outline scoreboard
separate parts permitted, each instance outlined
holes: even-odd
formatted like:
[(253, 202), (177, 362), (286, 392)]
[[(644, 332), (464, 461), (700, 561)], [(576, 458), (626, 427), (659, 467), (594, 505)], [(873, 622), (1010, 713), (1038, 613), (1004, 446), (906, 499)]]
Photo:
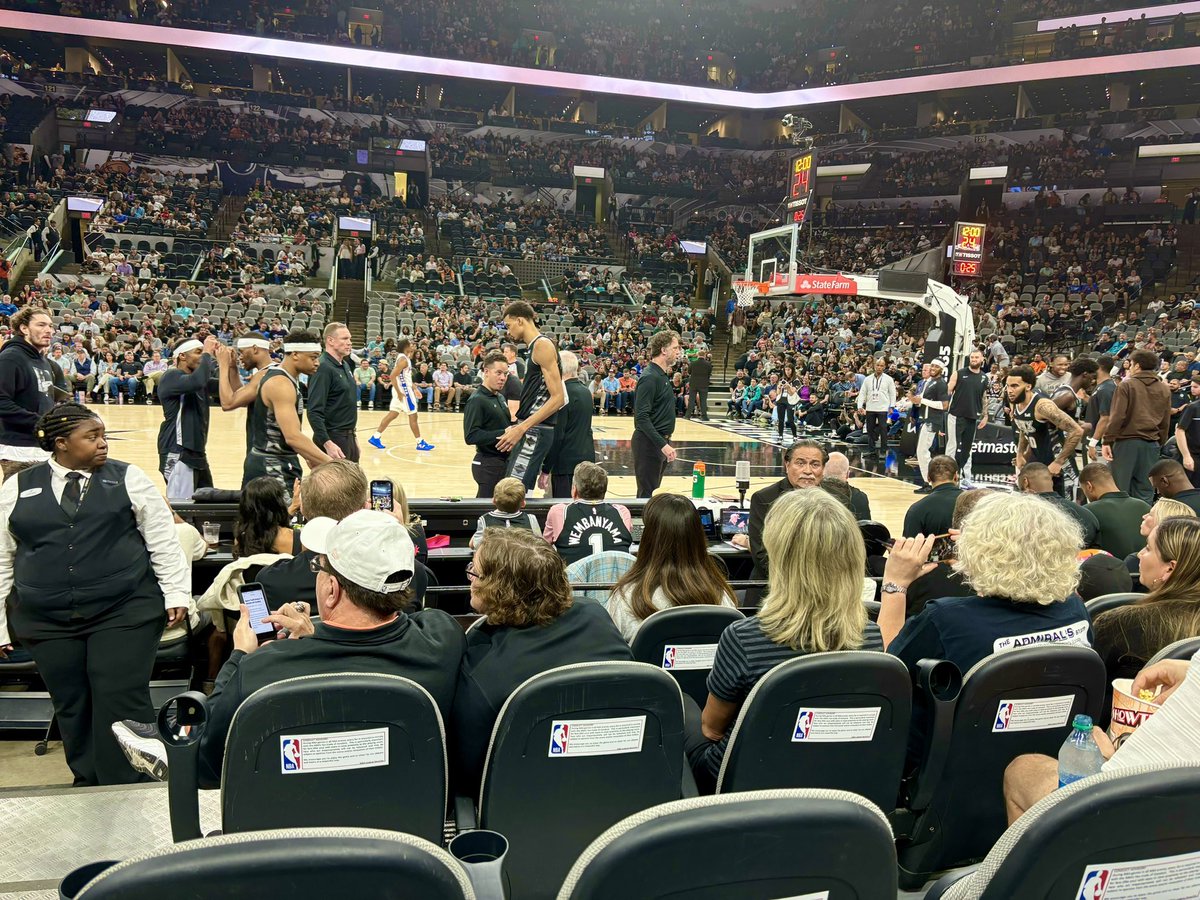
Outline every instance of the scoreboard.
[(809, 152), (793, 158), (789, 163), (788, 192), (785, 204), (787, 215), (786, 220), (799, 226), (803, 225), (815, 182), (815, 153)]
[(951, 274), (958, 277), (971, 278), (981, 277), (983, 273), (984, 240), (986, 231), (986, 224), (963, 222), (956, 222), (953, 243), (950, 248)]

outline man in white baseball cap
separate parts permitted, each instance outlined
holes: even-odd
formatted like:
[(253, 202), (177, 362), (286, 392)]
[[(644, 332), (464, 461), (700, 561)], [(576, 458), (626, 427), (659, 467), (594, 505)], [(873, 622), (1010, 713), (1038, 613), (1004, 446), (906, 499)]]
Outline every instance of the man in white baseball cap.
[(316, 597), (321, 620), (315, 627), (307, 615), (286, 603), (264, 620), (287, 632), (287, 639), (270, 640), (260, 645), (245, 605), (233, 634), (234, 651), (221, 670), (209, 702), (210, 717), (200, 747), (200, 785), (218, 786), (228, 730), (238, 706), (259, 688), (293, 677), (338, 672), (391, 674), (412, 679), (430, 692), (444, 719), (448, 719), (465, 642), (461, 627), (442, 610), (425, 610), (410, 614), (404, 611), (410, 599), (409, 584), (416, 567), (413, 543), (407, 530), (390, 514), (364, 508), (339, 521), (322, 517), (311, 519), (301, 531), (303, 547), (316, 554), (311, 563), (317, 574)]

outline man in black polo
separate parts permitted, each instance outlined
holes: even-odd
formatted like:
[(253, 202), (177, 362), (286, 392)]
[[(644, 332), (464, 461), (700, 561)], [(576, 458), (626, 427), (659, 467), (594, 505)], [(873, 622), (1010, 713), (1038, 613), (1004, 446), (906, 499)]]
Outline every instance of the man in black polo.
[(314, 442), (334, 459), (344, 458), (357, 462), (360, 456), (355, 430), (357, 419), (357, 387), (350, 355), (352, 348), (350, 330), (341, 322), (332, 322), (323, 330), (325, 352), (321, 354), (319, 367), (308, 383), (307, 410), (313, 433)]
[(1081, 528), (1084, 540), (1083, 548), (1094, 546), (1099, 533), (1100, 525), (1094, 514), (1087, 508), (1065, 498), (1054, 489), (1052, 476), (1045, 464), (1034, 462), (1026, 464), (1018, 474), (1017, 484), (1020, 491), (1035, 494), (1053, 504), (1073, 518)]
[(559, 355), (567, 403), (556, 417), (553, 442), (544, 462), (541, 484), (545, 488), (545, 478), (549, 476), (550, 497), (571, 497), (573, 473), (580, 462), (595, 462), (595, 445), (592, 429), (593, 408), (589, 389), (579, 378), (579, 363), (576, 355), (569, 351), (560, 351)]
[(675, 426), (676, 408), (675, 397), (670, 372), (679, 356), (681, 339), (675, 331), (664, 330), (656, 332), (651, 338), (648, 351), (651, 359), (639, 378), (635, 399), (634, 430), (631, 442), (636, 482), (637, 498), (649, 498), (661, 483), (666, 466), (675, 460), (676, 452), (669, 442)]
[(713, 371), (710, 351), (702, 349), (689, 366), (690, 384), (691, 388), (688, 414), (688, 418), (699, 418), (706, 422), (709, 418), (707, 410), (708, 394)]
[(948, 532), (952, 522), (955, 503), (962, 492), (958, 485), (958, 469), (953, 459), (944, 455), (932, 457), (928, 467), (931, 490), (929, 494), (911, 506), (905, 516), (903, 531), (904, 537), (913, 537), (917, 535), (942, 535)]
[(987, 425), (986, 394), (989, 386), (987, 376), (982, 372), (983, 352), (974, 349), (969, 356), (968, 365), (953, 373), (948, 385), (951, 397), (948, 413), (946, 454), (954, 459), (962, 475), (961, 484), (969, 487), (971, 454), (976, 432)]
[(1193, 488), (1186, 469), (1177, 461), (1170, 459), (1160, 459), (1149, 471), (1150, 484), (1160, 497), (1176, 500), (1188, 506), (1200, 516), (1200, 490)]
[(449, 716), (465, 642), (461, 627), (443, 610), (428, 610), (407, 614), (411, 582), (418, 566), (409, 532), (392, 516), (376, 510), (358, 510), (340, 522), (324, 517), (311, 518), (300, 536), (308, 557), (316, 562), (315, 610), (322, 616), (319, 626), (289, 605), (275, 611), (268, 620), (290, 632), (290, 639), (269, 642), (260, 647), (244, 605), (233, 635), (234, 651), (219, 673), (209, 704), (209, 720), (200, 746), (200, 782), (203, 787), (219, 785), (226, 740), (237, 709), (254, 691), (289, 678), (333, 672), (360, 672), (395, 675), (413, 679), (431, 695), (444, 719)]
[(471, 466), (472, 476), (478, 486), (476, 497), (491, 499), (497, 482), (505, 476), (508, 454), (498, 449), (496, 442), (512, 422), (511, 413), (502, 393), (507, 381), (512, 378), (507, 360), (503, 353), (494, 351), (484, 357), (481, 368), (482, 386), (467, 401), (464, 410), (463, 425), (465, 442), (475, 446), (475, 455)]

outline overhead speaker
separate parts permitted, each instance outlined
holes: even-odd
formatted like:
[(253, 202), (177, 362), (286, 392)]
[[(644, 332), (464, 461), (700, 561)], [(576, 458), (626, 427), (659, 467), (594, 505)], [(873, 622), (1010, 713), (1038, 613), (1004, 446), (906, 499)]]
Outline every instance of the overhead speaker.
[(920, 272), (913, 272), (890, 269), (880, 269), (878, 277), (878, 286), (881, 292), (910, 293), (923, 295), (927, 289), (929, 278), (927, 274)]

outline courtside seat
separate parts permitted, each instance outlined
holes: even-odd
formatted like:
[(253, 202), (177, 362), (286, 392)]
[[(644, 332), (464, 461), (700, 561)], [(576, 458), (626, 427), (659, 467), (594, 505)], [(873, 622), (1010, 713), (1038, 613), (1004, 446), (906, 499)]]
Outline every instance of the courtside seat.
[(1101, 595), (1085, 602), (1090, 618), (1094, 620), (1096, 616), (1103, 612), (1131, 604), (1144, 597), (1145, 593), (1127, 592), (1120, 592)]
[[(1104, 897), (1106, 888), (1130, 882), (1129, 867), (1144, 867), (1145, 880), (1121, 896), (1185, 896), (1160, 886), (1160, 894), (1151, 885), (1165, 885), (1173, 867), (1168, 858), (1200, 852), (1200, 767), (1145, 766), (1099, 774), (1060, 788), (1033, 806), (1005, 832), (979, 867), (967, 873), (953, 873), (938, 881), (926, 895), (926, 900), (1050, 900)], [(1190, 865), (1193, 878), (1182, 883), (1196, 891), (1195, 862), (1175, 863), (1176, 872)]]
[(398, 897), (418, 897), (422, 900), (472, 900), (476, 896), (462, 867), (443, 849), (416, 836), (389, 831), (346, 828), (323, 828), (262, 831), (192, 840), (168, 848), (149, 851), (124, 862), (92, 864), (69, 874), (60, 887), (61, 896), (70, 900), (157, 900), (167, 897), (183, 900), (224, 897), (285, 897), (291, 900), (328, 900), (333, 897), (375, 900)]
[(907, 786), (907, 813), (896, 818), (902, 887), (920, 886), (934, 872), (981, 859), (1005, 830), (1006, 820), (1002, 791), (1003, 771), (1014, 758), (1028, 752), (1056, 756), (1075, 715), (1082, 713), (1097, 719), (1103, 707), (1106, 683), (1105, 665), (1094, 650), (1084, 647), (1050, 645), (994, 654), (980, 661), (963, 676), (961, 691), (955, 700), (940, 699), (934, 678), (921, 677), (927, 723), (919, 769)]
[(704, 605), (675, 607), (655, 612), (641, 623), (630, 646), (636, 661), (660, 667), (675, 678), (684, 694), (692, 697), (702, 709), (707, 700), (707, 678), (712, 666), (717, 644), (725, 628), (744, 617), (740, 611), (729, 607)]
[[(291, 678), (262, 688), (249, 697), (235, 713), (226, 742), (221, 784), (222, 828), (227, 833), (283, 827), (367, 827), (406, 832), (436, 842), (443, 838), (447, 797), (446, 735), (437, 705), (425, 689), (407, 678), (380, 674), (335, 673)], [(160, 735), (168, 746), (171, 824), (177, 841), (199, 836), (196, 760), (207, 714), (203, 694), (189, 693), (170, 701), (160, 713)], [(178, 737), (179, 729), (169, 726), (167, 712), (174, 706), (179, 725), (192, 725), (187, 737)]]
[[(684, 756), (682, 697), (677, 682), (662, 669), (641, 663), (612, 661), (577, 664), (555, 668), (527, 680), (505, 701), (494, 726), (483, 772), (478, 809), (478, 827), (498, 832), (510, 841), (505, 870), (511, 886), (511, 897), (529, 900), (554, 897), (572, 863), (597, 835), (629, 815), (696, 792)], [(455, 807), (459, 831), (475, 827), (474, 810), (467, 798), (460, 798)]]
[(771, 790), (674, 801), (640, 812), (616, 824), (595, 840), (577, 860), (558, 894), (558, 900), (638, 900), (710, 898), (827, 897), (867, 900), (897, 896), (895, 846), (887, 819), (879, 809), (854, 793), (824, 790)]
[(837, 789), (857, 793), (889, 813), (895, 808), (903, 774), (912, 707), (912, 686), (907, 667), (897, 658), (884, 653), (847, 651), (811, 654), (779, 664), (758, 681), (743, 704), (730, 736), (717, 781), (717, 793), (787, 788)]
[(1160, 662), (1164, 660), (1190, 660), (1200, 649), (1200, 637), (1192, 637), (1179, 640), (1165, 646), (1152, 656), (1146, 665)]

